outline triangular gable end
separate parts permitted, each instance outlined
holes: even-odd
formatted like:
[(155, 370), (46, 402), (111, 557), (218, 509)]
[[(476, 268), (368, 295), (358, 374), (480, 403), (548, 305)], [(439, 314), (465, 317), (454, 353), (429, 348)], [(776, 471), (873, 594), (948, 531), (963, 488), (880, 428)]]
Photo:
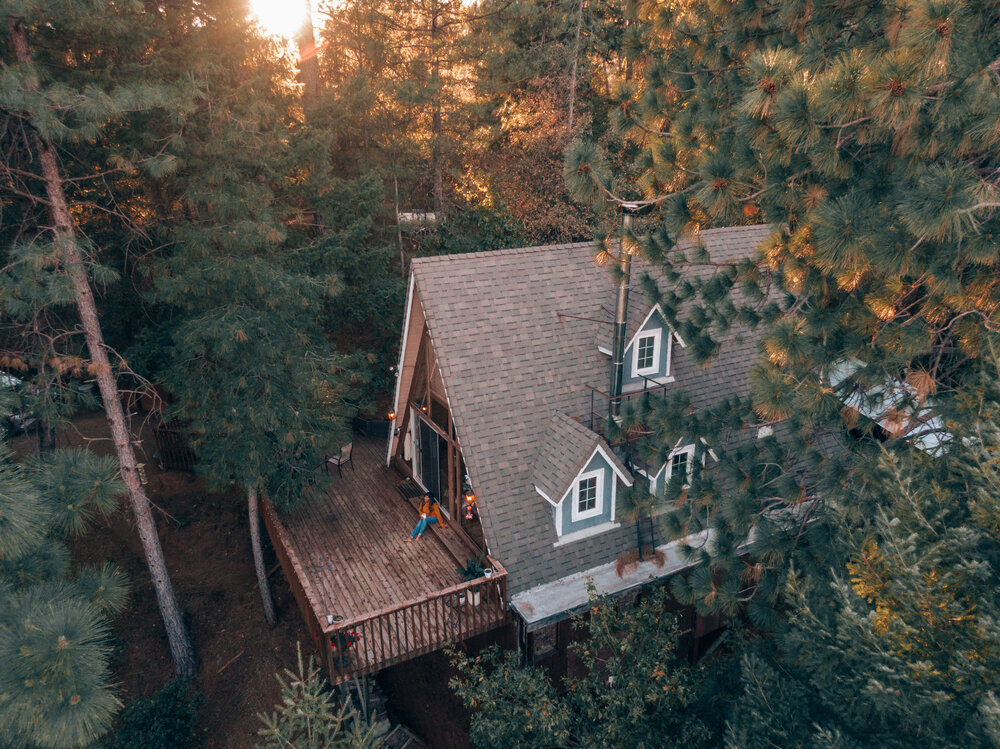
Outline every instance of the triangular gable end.
[(664, 324), (681, 347), (686, 349), (686, 343), (667, 321), (659, 304), (655, 304), (651, 308), (649, 312), (636, 329), (631, 338), (625, 345), (626, 352), (635, 342), (640, 333), (642, 333), (645, 327), (654, 313), (659, 313)]
[[(572, 490), (574, 482), (579, 479), (580, 475), (584, 472), (586, 468), (597, 454), (601, 455), (612, 469), (615, 475), (628, 487), (632, 486), (633, 479), (621, 470), (619, 460), (608, 452), (601, 444), (598, 444), (583, 463), (583, 465), (567, 486), (562, 492), (560, 500), (552, 505), (555, 507), (559, 507)], [(536, 487), (536, 491), (551, 503), (553, 502)]]

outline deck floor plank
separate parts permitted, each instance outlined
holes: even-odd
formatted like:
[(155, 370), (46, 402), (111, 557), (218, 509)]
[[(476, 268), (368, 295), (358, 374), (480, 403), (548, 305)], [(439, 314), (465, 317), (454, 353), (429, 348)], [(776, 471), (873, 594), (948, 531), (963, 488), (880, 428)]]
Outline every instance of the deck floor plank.
[(384, 444), (382, 440), (356, 438), (354, 444), (354, 470), (348, 465), (341, 476), (333, 474), (328, 492), (279, 517), (309, 576), (309, 582), (326, 608), (314, 612), (321, 622), (328, 612), (351, 618), (404, 602), (456, 584), (461, 579), (455, 569), (464, 565), (444, 545), (437, 534), (453, 534), (458, 545), (463, 543), (449, 524), (444, 527), (432, 526), (421, 541), (408, 543), (409, 535), (418, 519), (415, 508), (398, 493), (399, 474), (384, 465)]
[[(357, 438), (354, 444), (354, 469), (346, 468), (342, 476), (333, 475), (328, 490), (294, 510), (277, 516), (268, 509), (267, 517), (273, 526), (272, 539), (278, 539), (292, 568), (285, 573), (295, 575), (319, 628), (330, 633), (333, 658), (328, 656), (331, 681), (337, 683), (441, 647), (446, 641), (465, 638), (502, 624), (506, 614), (502, 597), (491, 606), (458, 603), (472, 583), (462, 583), (458, 570), (472, 553), (456, 524), (432, 525), (420, 541), (407, 542), (418, 517), (416, 505), (406, 500), (396, 488), (402, 477), (384, 464), (385, 441)], [(331, 613), (353, 621), (340, 629), (361, 636), (345, 651), (336, 647), (337, 626), (327, 629), (326, 616)]]

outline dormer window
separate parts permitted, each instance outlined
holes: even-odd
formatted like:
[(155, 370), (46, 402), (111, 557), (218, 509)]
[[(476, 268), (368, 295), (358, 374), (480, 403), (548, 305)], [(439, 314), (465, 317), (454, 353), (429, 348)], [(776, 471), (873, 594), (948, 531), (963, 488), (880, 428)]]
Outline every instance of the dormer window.
[(603, 511), (604, 477), (604, 470), (597, 470), (582, 474), (574, 485), (571, 515), (571, 520), (575, 522), (600, 515)]
[(684, 343), (671, 329), (658, 305), (654, 305), (627, 344), (625, 348), (625, 373), (622, 391), (632, 392), (658, 385), (665, 385), (675, 380), (671, 373), (674, 343), (684, 348)]
[(631, 486), (634, 479), (600, 435), (584, 426), (580, 421), (555, 411), (551, 417), (548, 431), (544, 434), (532, 471), (532, 483), (536, 491), (551, 509), (556, 537), (555, 546), (573, 543), (619, 527), (615, 520), (617, 485)]
[(661, 340), (661, 330), (657, 329), (652, 331), (639, 334), (636, 339), (633, 349), (633, 369), (637, 375), (659, 375), (659, 367)]
[(676, 475), (683, 475), (685, 478), (683, 486), (687, 486), (689, 482), (688, 480), (693, 470), (695, 446), (693, 443), (676, 449), (670, 453), (667, 463), (667, 468), (666, 481), (668, 482)]

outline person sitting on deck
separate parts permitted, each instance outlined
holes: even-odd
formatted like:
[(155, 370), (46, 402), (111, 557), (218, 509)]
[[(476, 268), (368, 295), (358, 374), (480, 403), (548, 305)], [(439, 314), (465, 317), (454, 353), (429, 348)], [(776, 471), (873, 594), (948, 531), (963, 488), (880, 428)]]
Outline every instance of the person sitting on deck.
[(438, 502), (429, 493), (425, 493), (419, 505), (420, 518), (412, 532), (409, 540), (418, 539), (422, 536), (428, 525), (436, 523), (444, 526), (444, 521), (440, 511)]

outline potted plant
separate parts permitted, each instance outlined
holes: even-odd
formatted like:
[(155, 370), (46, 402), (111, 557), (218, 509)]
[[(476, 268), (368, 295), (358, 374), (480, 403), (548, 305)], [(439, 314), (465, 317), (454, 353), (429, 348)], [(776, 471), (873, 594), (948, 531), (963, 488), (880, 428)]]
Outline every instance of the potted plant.
[[(340, 631), (334, 633), (329, 636), (329, 641), (332, 651), (333, 661), (336, 666), (346, 668), (349, 662), (348, 649), (355, 644), (358, 638), (358, 633), (354, 631)], [(344, 620), (343, 616), (327, 614), (327, 625), (338, 624)]]
[[(473, 581), (485, 577), (485, 570), (481, 560), (474, 558), (468, 559), (464, 568), (456, 570), (462, 576), (464, 581)], [(481, 598), (481, 593), (479, 585), (469, 589), (473, 605), (479, 605)]]
[(349, 648), (356, 643), (358, 636), (356, 632), (352, 631), (338, 633), (331, 638), (331, 646), (333, 650), (333, 660), (335, 665), (341, 668), (347, 668), (349, 664)]

